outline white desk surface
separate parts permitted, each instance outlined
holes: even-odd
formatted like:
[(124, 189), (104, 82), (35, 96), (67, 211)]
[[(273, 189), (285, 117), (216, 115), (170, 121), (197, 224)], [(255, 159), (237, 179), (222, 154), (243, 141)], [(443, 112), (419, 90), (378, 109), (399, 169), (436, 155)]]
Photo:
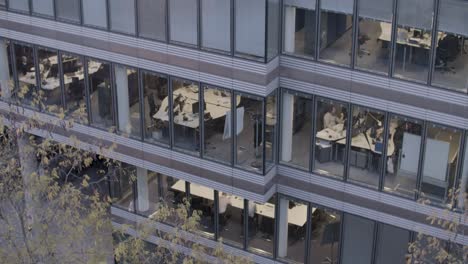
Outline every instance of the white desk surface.
[(346, 131), (343, 131), (343, 124), (338, 124), (334, 126), (333, 129), (330, 128), (326, 128), (318, 132), (317, 131), (316, 138), (318, 139), (326, 141), (336, 141), (344, 138), (345, 136), (346, 138)]
[[(366, 132), (369, 143), (366, 139), (366, 138), (363, 133), (360, 133), (351, 139), (351, 143), (352, 147), (354, 147), (369, 150), (374, 153), (381, 154), (381, 152), (375, 150), (375, 144), (372, 144), (372, 138), (370, 135), (370, 129)], [(387, 156), (391, 156), (394, 154), (395, 148), (393, 138), (395, 131), (396, 128), (392, 125), (391, 124), (389, 133), (390, 132), (391, 136), (388, 141)], [(346, 138), (344, 138), (338, 141), (337, 142), (337, 143), (342, 144), (346, 144)]]
[[(307, 220), (307, 206), (305, 205), (299, 204), (292, 208), (293, 209), (288, 209), (288, 222), (298, 226), (302, 226), (306, 224)], [(199, 185), (195, 184), (190, 184), (190, 191), (191, 195), (194, 195), (205, 199), (212, 200), (214, 199), (214, 194), (213, 189)], [(255, 203), (255, 213), (269, 218), (274, 218), (275, 216), (274, 211), (275, 205), (268, 203), (263, 204), (263, 205)], [(244, 209), (244, 202), (243, 198), (231, 195), (228, 195), (229, 203), (232, 206), (240, 209)], [(178, 180), (171, 188), (181, 192), (185, 192), (185, 181)]]
[[(398, 34), (399, 33), (407, 30), (398, 28), (400, 29), (398, 29), (397, 38), (397, 43), (414, 47), (421, 48), (430, 49), (431, 43), (431, 38), (427, 37), (421, 38), (401, 38), (400, 34)], [(391, 41), (391, 28), (392, 30), (391, 24), (384, 22), (380, 22), (381, 32), (380, 36), (377, 39), (389, 42)], [(440, 31), (438, 34), (438, 39), (440, 39), (443, 35)], [(408, 32), (407, 36), (411, 36), (413, 34), (410, 32)], [(408, 40), (412, 39), (416, 41), (417, 42), (411, 42)]]

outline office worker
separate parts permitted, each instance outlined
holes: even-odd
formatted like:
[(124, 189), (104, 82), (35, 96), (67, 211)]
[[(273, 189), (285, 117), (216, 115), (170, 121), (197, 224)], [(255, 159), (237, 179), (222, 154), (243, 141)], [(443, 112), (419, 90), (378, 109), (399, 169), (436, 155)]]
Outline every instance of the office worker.
[(222, 228), (226, 223), (227, 217), (227, 208), (230, 203), (230, 200), (227, 194), (222, 192), (220, 196), (219, 197), (219, 223)]
[(339, 124), (343, 123), (343, 114), (341, 114), (341, 118), (337, 117), (336, 113), (337, 111), (335, 106), (330, 106), (329, 110), (327, 111), (323, 117), (323, 121), (324, 129), (329, 128), (329, 129), (333, 129), (337, 124)]
[(29, 70), (28, 64), (28, 60), (26, 56), (23, 56), (22, 55), (21, 60), (20, 64), (18, 68), (19, 68), (19, 73), (20, 71), (23, 76), (26, 75)]

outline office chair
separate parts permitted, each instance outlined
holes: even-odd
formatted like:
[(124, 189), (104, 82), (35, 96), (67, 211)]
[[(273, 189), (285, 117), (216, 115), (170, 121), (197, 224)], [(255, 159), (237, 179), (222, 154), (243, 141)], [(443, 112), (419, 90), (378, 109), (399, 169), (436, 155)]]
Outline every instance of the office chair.
[(456, 73), (454, 67), (448, 67), (448, 63), (455, 60), (460, 51), (460, 43), (458, 37), (452, 35), (448, 35), (444, 38), (439, 40), (437, 50), (435, 69), (443, 72), (447, 72)]

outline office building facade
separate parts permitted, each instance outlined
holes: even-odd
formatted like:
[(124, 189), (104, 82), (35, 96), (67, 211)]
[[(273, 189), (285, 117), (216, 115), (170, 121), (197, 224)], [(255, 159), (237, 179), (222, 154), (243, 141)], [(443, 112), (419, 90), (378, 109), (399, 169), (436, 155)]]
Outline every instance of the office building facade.
[[(114, 202), (112, 209), (115, 226), (124, 221), (137, 221), (150, 217), (161, 200), (176, 206), (184, 196), (192, 199), (192, 207), (203, 211), (199, 242), (212, 248), (221, 239), (234, 254), (249, 256), (259, 263), (405, 263), (408, 243), (419, 233), (468, 246), (468, 235), (453, 235), (427, 222), (426, 217), (435, 215), (448, 219), (464, 215), (463, 195), (452, 195), (452, 189), (468, 190), (468, 50), (466, 18), (468, 14), (468, 2), (463, 0), (57, 0), (2, 0), (0, 4), (0, 55), (1, 113), (15, 112), (10, 102), (18, 102), (27, 109), (17, 115), (34, 116), (52, 124), (62, 107), (66, 118), (76, 119), (76, 124), (68, 131), (54, 130), (54, 140), (70, 144), (69, 134), (81, 140), (81, 148), (99, 151), (96, 141), (118, 146), (105, 155), (122, 162), (138, 176), (131, 185), (125, 175), (109, 186)], [(43, 99), (43, 105), (35, 103), (38, 93)], [(428, 199), (431, 204), (420, 204), (420, 198)], [(17, 97), (24, 86), (29, 91)], [(30, 131), (41, 137), (40, 131)]]

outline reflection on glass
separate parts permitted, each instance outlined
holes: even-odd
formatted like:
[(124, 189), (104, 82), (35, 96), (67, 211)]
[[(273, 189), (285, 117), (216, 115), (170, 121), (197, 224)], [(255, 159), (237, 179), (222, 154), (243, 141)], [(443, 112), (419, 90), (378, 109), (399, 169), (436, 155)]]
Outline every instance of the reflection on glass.
[(119, 165), (114, 166), (111, 170), (110, 190), (112, 201), (113, 199), (112, 205), (120, 208), (124, 210), (128, 210), (130, 212), (135, 212), (133, 185), (134, 181), (132, 179), (136, 176), (137, 172), (137, 168), (135, 166), (123, 163)]
[[(144, 72), (142, 74), (143, 95), (144, 119), (144, 136), (146, 141), (157, 143), (162, 143), (169, 146), (169, 118), (167, 114), (169, 101), (168, 94), (168, 82), (166, 78), (154, 73)], [(158, 112), (165, 113), (164, 118), (159, 119), (155, 117)]]
[(276, 196), (273, 196), (267, 203), (261, 204), (252, 201), (248, 201), (248, 249), (256, 253), (269, 256), (273, 255), (275, 224), (275, 208)]
[(202, 235), (210, 237), (214, 237), (215, 227), (215, 219), (214, 194), (214, 190), (210, 188), (203, 186), (191, 183), (190, 186), (190, 198), (191, 206), (192, 210), (197, 211), (200, 216), (199, 229)]
[(19, 87), (16, 92), (16, 95), (21, 104), (32, 105), (37, 107), (37, 102), (33, 104), (34, 95), (36, 95), (36, 74), (34, 64), (34, 52), (32, 47), (24, 45), (18, 44), (14, 44), (15, 55), (16, 63), (16, 67), (18, 82)]
[[(379, 183), (379, 177), (382, 165), (382, 159), (384, 136), (384, 113), (366, 108), (353, 105), (351, 133), (351, 146), (349, 154), (349, 180), (355, 182), (363, 184), (370, 187), (377, 188)], [(394, 151), (394, 145), (391, 138), (388, 143), (387, 154), (392, 155)]]
[(388, 74), (390, 55), (392, 30), (393, 0), (359, 0), (359, 12), (358, 37), (355, 54), (356, 54), (356, 68), (383, 74)]
[(348, 110), (347, 105), (339, 102), (333, 101), (326, 99), (320, 98), (317, 100), (316, 113), (316, 131), (317, 129), (315, 146), (314, 169), (317, 173), (329, 176), (339, 177), (343, 177), (346, 151), (346, 134)]
[(157, 173), (138, 168), (137, 171), (137, 189), (136, 198), (137, 202), (136, 209), (139, 214), (146, 216), (150, 216), (158, 210), (159, 206), (159, 199), (160, 195), (159, 190), (159, 178)]
[(55, 51), (39, 48), (38, 51), (39, 73), (39, 77), (40, 87), (39, 94), (41, 99), (41, 103), (46, 107), (46, 112), (52, 112), (57, 113), (62, 105), (62, 92), (60, 84), (59, 73), (59, 68), (57, 51)]
[(80, 0), (62, 0), (58, 1), (55, 1), (55, 5), (56, 17), (59, 19), (68, 20), (74, 22), (80, 22), (80, 13), (81, 15), (80, 8)]
[(395, 77), (403, 78), (423, 82), (427, 80), (430, 57), (432, 35), (431, 34), (433, 9), (433, 1), (429, 0), (425, 1), (413, 0), (398, 1), (397, 35), (394, 66)]
[(445, 0), (439, 2), (438, 29), (438, 41), (436, 49), (436, 57), (432, 83), (444, 87), (456, 90), (461, 92), (468, 93), (468, 40), (468, 28), (465, 26), (466, 22), (466, 14), (468, 14), (468, 2), (463, 0)]
[(63, 79), (64, 79), (65, 106), (67, 115), (68, 115), (74, 119), (83, 123), (88, 123), (88, 116), (86, 105), (85, 83), (83, 59), (79, 56), (64, 54), (62, 54)]
[(384, 191), (414, 198), (416, 187), (416, 183), (420, 156), (422, 129), (422, 122), (417, 120), (407, 118), (394, 115), (390, 118), (389, 129), (389, 142), (387, 150), (386, 169), (384, 181)]
[(243, 94), (240, 94), (240, 96), (236, 96), (236, 122), (235, 126), (236, 136), (236, 165), (246, 169), (253, 170), (262, 174), (263, 160), (263, 119), (263, 99)]
[(192, 45), (197, 45), (198, 39), (198, 4), (198, 0), (169, 0), (170, 40), (176, 42)]
[[(160, 175), (161, 196), (160, 199), (163, 204), (169, 208), (174, 209), (181, 207), (185, 207), (184, 202), (185, 197), (186, 199), (186, 182), (169, 176), (164, 175)], [(172, 215), (165, 219), (161, 220), (167, 224), (173, 225), (177, 225), (176, 221), (177, 219), (176, 215)]]
[[(199, 102), (199, 87), (197, 83), (191, 81), (178, 79), (174, 79), (172, 82), (173, 91), (172, 106), (172, 112), (174, 132), (174, 141), (175, 147), (188, 151), (191, 153), (197, 153), (199, 150), (199, 142), (200, 110), (201, 108)], [(159, 119), (163, 121), (163, 118)], [(205, 106), (202, 108), (206, 109)]]
[(421, 185), (421, 196), (427, 198), (436, 203), (450, 203), (447, 200), (450, 189), (455, 187), (456, 180), (455, 177), (461, 137), (461, 131), (456, 129), (434, 124), (428, 124), (425, 148), (423, 171), (423, 175)]
[(235, 52), (236, 56), (263, 61), (265, 56), (265, 36), (266, 14), (266, 0), (235, 0)]
[[(224, 240), (222, 241), (224, 242), (238, 247), (242, 247), (243, 243), (244, 214), (244, 199), (227, 193), (219, 192), (218, 204), (219, 204), (218, 214), (219, 228), (219, 238)], [(252, 218), (254, 216), (252, 213)]]
[(201, 37), (202, 47), (211, 50), (217, 50), (225, 52), (230, 52), (231, 40), (231, 0), (201, 0)]
[(10, 99), (14, 86), (13, 66), (12, 62), (13, 59), (10, 48), (12, 44), (9, 40), (4, 39), (0, 39), (0, 97), (5, 100)]
[(278, 249), (278, 257), (286, 262), (299, 263), (304, 263), (307, 222), (307, 205), (301, 202), (294, 200), (290, 200), (281, 196), (279, 206)]
[(89, 88), (90, 92), (90, 106), (92, 125), (104, 128), (109, 128), (114, 125), (113, 116), (113, 107), (112, 92), (110, 78), (110, 64), (90, 59), (87, 60)]
[(111, 30), (124, 33), (131, 34), (135, 34), (136, 27), (135, 24), (135, 0), (113, 0), (109, 2), (110, 26)]
[(118, 110), (117, 115), (119, 131), (130, 136), (139, 138), (141, 130), (140, 129), (140, 101), (138, 85), (138, 73), (136, 69), (131, 68), (120, 65), (114, 65), (115, 87), (117, 98), (117, 104)]
[(275, 91), (266, 98), (266, 120), (264, 128), (265, 140), (264, 139), (265, 163), (265, 167), (267, 171), (274, 165), (275, 160), (276, 138), (277, 116), (277, 92)]
[(376, 259), (376, 263), (383, 264), (406, 263), (406, 255), (408, 252), (408, 246), (410, 235), (410, 231), (388, 225), (379, 223), (378, 236), (377, 240)]
[(166, 40), (166, 0), (138, 0), (138, 27), (139, 35), (146, 38), (154, 39), (164, 41)]
[(281, 146), (280, 161), (306, 170), (309, 169), (311, 137), (312, 129), (312, 97), (292, 91), (284, 90), (282, 97), (282, 105), (281, 112), (283, 116), (281, 127), (281, 137), (280, 142)]
[(10, 0), (9, 2), (8, 0), (8, 5), (9, 9), (13, 9), (19, 11), (25, 12), (29, 12), (29, 0)]
[(279, 33), (280, 23), (280, 11), (281, 9), (280, 4), (280, 0), (267, 0), (267, 13), (268, 11), (266, 23), (267, 27), (267, 52), (266, 56), (267, 61), (269, 61), (278, 55), (279, 49), (279, 37), (280, 31)]
[(315, 12), (316, 1), (303, 1), (299, 2), (295, 1), (284, 1), (283, 15), (284, 17), (284, 35), (283, 46), (284, 52), (301, 56), (314, 57), (315, 48), (316, 26), (316, 10)]
[(374, 222), (370, 220), (349, 214), (345, 214), (344, 220), (343, 235), (343, 248), (341, 258), (341, 263), (346, 264), (353, 264), (357, 263), (364, 264), (368, 264), (372, 263), (373, 238), (374, 236)]
[(321, 0), (320, 26), (320, 46), (319, 59), (331, 63), (345, 66), (349, 66), (351, 61), (351, 56), (353, 24), (353, 0), (344, 0), (340, 1), (328, 0)]
[(322, 263), (338, 263), (341, 231), (340, 232), (341, 224), (341, 215), (335, 211), (313, 207), (310, 225), (311, 235), (309, 255), (309, 264)]
[(106, 0), (82, 0), (83, 22), (86, 25), (103, 28), (107, 28), (107, 15)]
[(32, 0), (31, 4), (32, 6), (33, 13), (40, 14), (38, 15), (43, 15), (51, 17), (55, 16), (54, 15), (54, 0)]
[(206, 109), (204, 112), (203, 124), (204, 134), (204, 157), (225, 163), (231, 164), (232, 152), (232, 137), (229, 136), (232, 132), (232, 110), (231, 106), (232, 96), (230, 91), (205, 85), (204, 88), (204, 105), (206, 105)]

